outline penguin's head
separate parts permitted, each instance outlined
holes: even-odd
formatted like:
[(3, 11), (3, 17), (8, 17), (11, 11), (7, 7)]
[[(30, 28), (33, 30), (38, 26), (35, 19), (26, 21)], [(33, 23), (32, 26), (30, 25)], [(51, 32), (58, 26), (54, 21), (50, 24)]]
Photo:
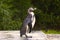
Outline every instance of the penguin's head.
[(27, 10), (30, 12), (32, 12), (37, 9), (35, 8), (31, 7)]

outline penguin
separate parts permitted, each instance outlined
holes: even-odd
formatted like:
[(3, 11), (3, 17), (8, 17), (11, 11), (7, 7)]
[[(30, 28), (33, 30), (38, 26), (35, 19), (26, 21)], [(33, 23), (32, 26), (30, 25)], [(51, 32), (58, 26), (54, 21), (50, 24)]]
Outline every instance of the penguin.
[(26, 33), (29, 32), (27, 33), (31, 33), (33, 27), (34, 27), (36, 19), (35, 18), (34, 12), (33, 11), (37, 9), (35, 8), (30, 7), (28, 10), (28, 14), (26, 18), (24, 20), (22, 24), (22, 26), (20, 30), (20, 36), (22, 37), (24, 34), (27, 38), (28, 37)]

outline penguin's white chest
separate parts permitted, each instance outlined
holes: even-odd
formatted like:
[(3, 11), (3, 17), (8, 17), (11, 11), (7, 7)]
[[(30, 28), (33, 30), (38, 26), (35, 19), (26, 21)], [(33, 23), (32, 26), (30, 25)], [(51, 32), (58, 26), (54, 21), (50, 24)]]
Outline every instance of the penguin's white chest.
[(36, 20), (33, 12), (29, 13), (32, 15), (32, 19), (31, 17), (32, 23), (32, 28), (33, 28)]

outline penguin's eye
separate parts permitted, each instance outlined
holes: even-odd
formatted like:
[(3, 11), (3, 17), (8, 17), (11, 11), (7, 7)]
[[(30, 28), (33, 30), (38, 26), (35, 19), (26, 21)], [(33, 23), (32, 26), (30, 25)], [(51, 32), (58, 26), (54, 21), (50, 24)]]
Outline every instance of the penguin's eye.
[(33, 12), (33, 10), (30, 10), (30, 12)]

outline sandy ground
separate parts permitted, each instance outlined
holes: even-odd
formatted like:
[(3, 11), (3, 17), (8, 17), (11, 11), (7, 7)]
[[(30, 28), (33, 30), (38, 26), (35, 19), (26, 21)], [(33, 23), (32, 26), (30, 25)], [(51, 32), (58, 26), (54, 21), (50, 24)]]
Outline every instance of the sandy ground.
[(46, 34), (41, 31), (34, 31), (31, 33), (27, 33), (28, 36), (32, 36), (32, 38), (26, 38), (25, 36), (21, 37), (20, 36), (19, 32), (20, 33), (19, 31), (0, 31), (0, 40), (60, 40), (60, 34)]
[(60, 34), (47, 34), (47, 38), (50, 40), (60, 40)]

